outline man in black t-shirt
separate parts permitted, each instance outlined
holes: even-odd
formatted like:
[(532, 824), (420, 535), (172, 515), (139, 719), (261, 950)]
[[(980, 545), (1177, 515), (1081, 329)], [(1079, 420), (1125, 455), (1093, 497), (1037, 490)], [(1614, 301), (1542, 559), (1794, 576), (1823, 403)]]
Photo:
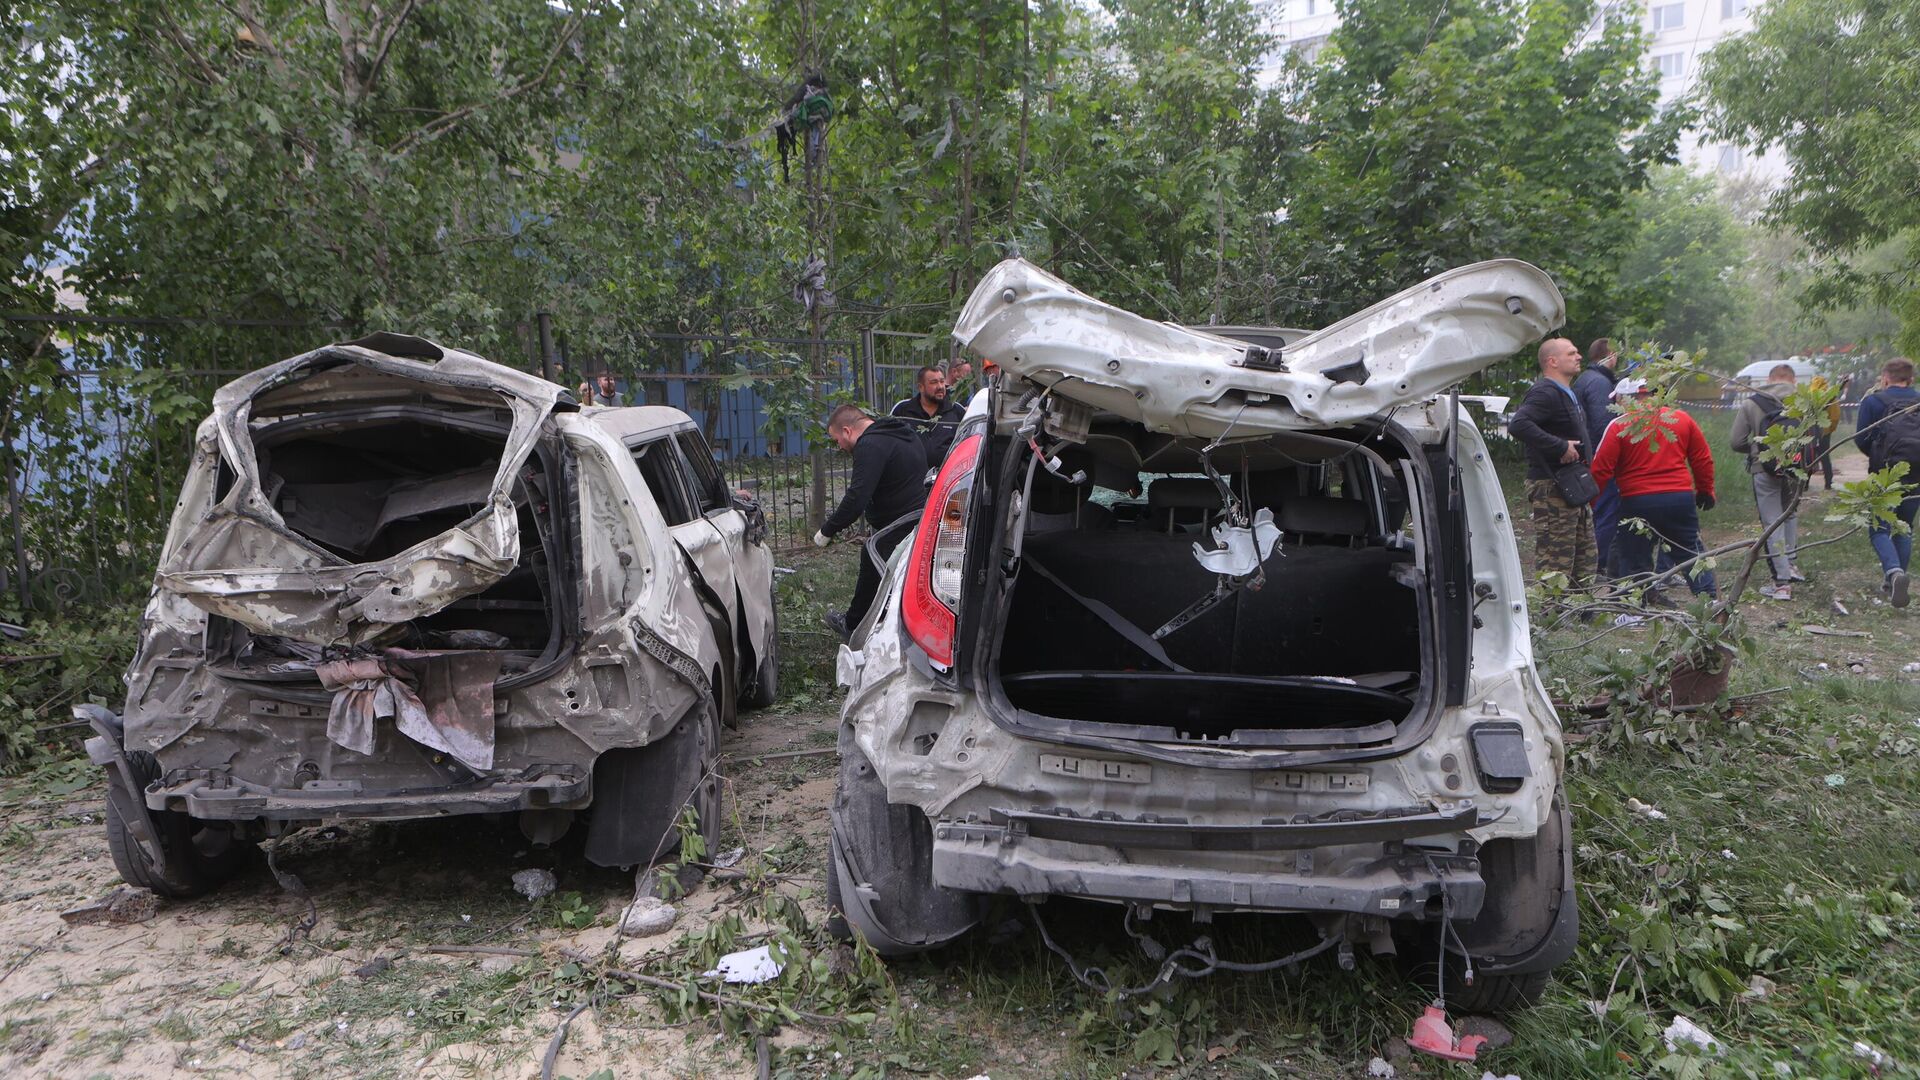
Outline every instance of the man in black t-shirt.
[(953, 441), (964, 412), (963, 406), (949, 399), (944, 373), (937, 367), (927, 366), (919, 369), (916, 376), (916, 394), (896, 403), (890, 411), (891, 416), (906, 419), (920, 436), (929, 465), (938, 466), (943, 460)]

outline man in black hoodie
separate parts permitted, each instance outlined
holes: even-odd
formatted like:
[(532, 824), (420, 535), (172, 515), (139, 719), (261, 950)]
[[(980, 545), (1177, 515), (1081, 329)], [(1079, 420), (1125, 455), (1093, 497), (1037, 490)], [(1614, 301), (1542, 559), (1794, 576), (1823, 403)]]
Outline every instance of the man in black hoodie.
[(1562, 495), (1554, 479), (1554, 469), (1560, 465), (1592, 460), (1593, 442), (1586, 428), (1585, 414), (1570, 385), (1582, 368), (1579, 348), (1565, 338), (1551, 338), (1541, 344), (1537, 357), (1541, 374), (1522, 399), (1509, 424), (1509, 432), (1525, 446), (1527, 462), (1527, 493), (1536, 529), (1536, 573), (1560, 572), (1566, 576), (1569, 592), (1583, 589), (1595, 566), (1592, 518), (1587, 504), (1571, 505)]
[[(824, 546), (863, 516), (875, 530), (923, 509), (927, 495), (927, 456), (918, 433), (909, 421), (891, 417), (874, 420), (854, 405), (841, 405), (830, 415), (826, 429), (838, 448), (853, 455), (853, 472), (845, 495), (814, 536), (815, 546)], [(827, 622), (844, 640), (866, 615), (881, 581), (880, 567), (862, 551), (856, 589), (846, 613), (829, 614)], [(873, 544), (884, 560), (913, 529), (904, 525)]]
[[(1572, 382), (1571, 389), (1581, 405), (1589, 440), (1589, 456), (1595, 452), (1614, 414), (1612, 397), (1619, 375), (1617, 368), (1619, 357), (1608, 338), (1598, 338), (1591, 344), (1585, 355), (1586, 366)], [(1610, 558), (1621, 499), (1616, 484), (1608, 483), (1592, 505), (1596, 550), (1599, 572), (1603, 579), (1611, 576)]]

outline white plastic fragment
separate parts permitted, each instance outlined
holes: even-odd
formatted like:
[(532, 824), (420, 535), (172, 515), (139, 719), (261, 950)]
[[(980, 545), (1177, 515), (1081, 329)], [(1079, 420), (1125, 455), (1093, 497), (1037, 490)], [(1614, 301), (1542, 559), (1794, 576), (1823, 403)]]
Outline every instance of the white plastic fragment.
[(1369, 1062), (1367, 1068), (1367, 1076), (1379, 1080), (1395, 1080), (1398, 1072), (1393, 1065), (1382, 1058), (1375, 1056)]
[(1502, 1076), (1496, 1076), (1490, 1071), (1484, 1071), (1480, 1080), (1522, 1080), (1517, 1074), (1506, 1074)]
[(1673, 1020), (1663, 1033), (1663, 1040), (1669, 1052), (1677, 1051), (1682, 1045), (1690, 1046), (1712, 1053), (1717, 1053), (1720, 1045), (1718, 1039), (1683, 1015), (1676, 1014)]
[(1736, 853), (1730, 849), (1723, 848), (1721, 854), (1724, 860), (1735, 861), (1738, 857)]
[(784, 966), (783, 960), (776, 960), (772, 954), (772, 946), (764, 945), (756, 948), (727, 954), (720, 958), (715, 969), (704, 972), (703, 977), (719, 977), (730, 984), (756, 984), (769, 981), (780, 974)]
[(1855, 1041), (1852, 1045), (1852, 1049), (1855, 1056), (1868, 1062), (1877, 1069), (1891, 1063), (1891, 1059), (1885, 1054), (1870, 1044), (1863, 1041)]
[(1904, 673), (1920, 673), (1920, 661), (1905, 663), (1900, 670)]
[(1631, 812), (1648, 819), (1657, 821), (1666, 819), (1667, 815), (1662, 811), (1651, 805), (1642, 802), (1636, 798), (1630, 797), (1626, 803), (1626, 808)]
[(718, 868), (725, 869), (731, 868), (741, 862), (745, 854), (745, 847), (737, 847), (714, 856), (713, 865)]
[(552, 872), (544, 869), (525, 869), (512, 875), (512, 882), (514, 890), (530, 900), (538, 900), (553, 893), (557, 886), (557, 880)]

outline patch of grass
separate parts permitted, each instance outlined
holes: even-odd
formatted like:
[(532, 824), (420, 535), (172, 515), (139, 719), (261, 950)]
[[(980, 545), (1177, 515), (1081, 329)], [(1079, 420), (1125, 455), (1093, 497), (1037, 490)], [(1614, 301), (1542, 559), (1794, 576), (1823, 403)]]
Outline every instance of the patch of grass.
[(131, 1028), (118, 1027), (105, 1030), (82, 1029), (74, 1034), (64, 1054), (68, 1059), (100, 1058), (105, 1064), (116, 1064), (124, 1058), (126, 1048), (136, 1039), (138, 1033)]
[(780, 712), (804, 712), (838, 708), (840, 695), (833, 678), (836, 657), (840, 641), (824, 622), (829, 613), (844, 610), (851, 598), (863, 549), (859, 542), (843, 542), (824, 549), (781, 552), (775, 560), (794, 573), (776, 575), (776, 600), (781, 634), (780, 669), (781, 701), (776, 705)]
[(189, 1043), (198, 1037), (198, 1032), (186, 1015), (178, 1010), (171, 1010), (152, 1026), (153, 1033), (171, 1041)]

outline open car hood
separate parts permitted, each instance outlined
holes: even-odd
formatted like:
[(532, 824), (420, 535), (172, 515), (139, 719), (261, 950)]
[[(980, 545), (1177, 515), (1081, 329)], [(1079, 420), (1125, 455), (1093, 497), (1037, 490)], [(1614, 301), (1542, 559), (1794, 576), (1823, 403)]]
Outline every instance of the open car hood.
[[(475, 356), (399, 335), (381, 334), (360, 342), (330, 345), (255, 371), (224, 386), (215, 395), (212, 425), (234, 480), (197, 518), (182, 507), (159, 563), (158, 586), (259, 633), (326, 645), (368, 642), (389, 627), (437, 612), (454, 601), (488, 588), (513, 570), (520, 553), (519, 525), (512, 497), (513, 481), (536, 444), (544, 420), (558, 402), (572, 400), (562, 387)], [(511, 413), (501, 458), (484, 495), (485, 508), (456, 526), (380, 561), (352, 563), (290, 528), (263, 487), (252, 429), (256, 421), (380, 406), (424, 404), (454, 409)]]
[(1539, 339), (1565, 321), (1564, 300), (1547, 274), (1524, 262), (1498, 259), (1449, 270), (1278, 350), (1143, 317), (1095, 300), (1029, 262), (1012, 258), (994, 267), (974, 290), (955, 325), (954, 338), (1009, 372), (1079, 401), (1170, 434), (1212, 437), (1222, 433), (1342, 425), (1423, 400)]

